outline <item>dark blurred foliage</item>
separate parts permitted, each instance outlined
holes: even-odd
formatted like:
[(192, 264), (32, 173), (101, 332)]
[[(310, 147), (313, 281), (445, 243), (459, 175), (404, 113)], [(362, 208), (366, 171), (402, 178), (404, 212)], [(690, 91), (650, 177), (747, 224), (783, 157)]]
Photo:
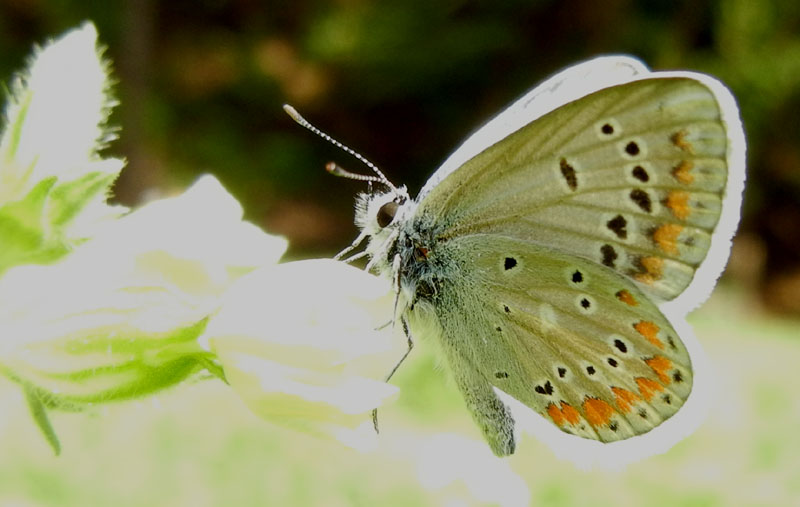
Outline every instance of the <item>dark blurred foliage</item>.
[(636, 55), (655, 69), (687, 69), (710, 73), (727, 83), (739, 100), (749, 142), (749, 170), (743, 223), (728, 273), (749, 287), (758, 288), (772, 307), (800, 314), (800, 1), (719, 0), (491, 1), (366, 0), (314, 1), (197, 0), (101, 2), (78, 0), (2, 0), (0, 7), (0, 74), (5, 78), (22, 65), (32, 43), (57, 35), (87, 19), (94, 21), (115, 65), (122, 105), (115, 119), (123, 128), (121, 141), (112, 149), (130, 161), (117, 186), (117, 198), (128, 205), (184, 187), (200, 173), (213, 172), (242, 201), (248, 218), (291, 239), (293, 257), (327, 255), (346, 245), (356, 233), (352, 223), (352, 198), (364, 185), (326, 175), (322, 165), (332, 159), (355, 172), (365, 171), (356, 161), (294, 124), (280, 109), (288, 101), (315, 124), (376, 162), (394, 182), (407, 183), (413, 195), (449, 152), (472, 130), (543, 78), (568, 65), (599, 54), (622, 53)]

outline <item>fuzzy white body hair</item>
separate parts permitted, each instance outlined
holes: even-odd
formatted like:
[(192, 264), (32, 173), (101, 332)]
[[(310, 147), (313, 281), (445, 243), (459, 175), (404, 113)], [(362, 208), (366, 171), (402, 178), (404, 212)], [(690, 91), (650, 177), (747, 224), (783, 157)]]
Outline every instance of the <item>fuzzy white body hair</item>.
[[(393, 260), (389, 255), (395, 246), (402, 227), (414, 213), (418, 204), (415, 200), (410, 199), (405, 186), (401, 186), (395, 191), (391, 190), (386, 192), (372, 193), (362, 193), (357, 196), (355, 208), (355, 223), (361, 232), (359, 237), (367, 237), (367, 245), (365, 250), (370, 259), (370, 266), (374, 266), (381, 275), (395, 279), (397, 273), (393, 273), (392, 264)], [(382, 228), (378, 223), (379, 209), (392, 202), (398, 202), (398, 207), (392, 223)]]

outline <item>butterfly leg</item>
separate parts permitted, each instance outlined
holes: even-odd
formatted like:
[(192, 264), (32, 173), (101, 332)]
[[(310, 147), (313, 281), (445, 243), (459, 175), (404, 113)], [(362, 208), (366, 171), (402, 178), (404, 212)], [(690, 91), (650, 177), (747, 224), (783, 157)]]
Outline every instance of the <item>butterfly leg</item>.
[[(385, 379), (385, 383), (389, 381), (400, 366), (408, 356), (413, 348), (414, 344), (413, 339), (408, 326), (407, 322), (404, 317), (401, 321), (404, 333), (407, 339), (407, 343), (408, 347), (405, 353), (395, 365)], [(379, 433), (378, 423), (377, 408), (374, 408), (372, 412), (373, 423), (376, 433)]]
[(414, 344), (413, 339), (408, 326), (407, 322), (404, 317), (402, 320), (401, 318), (404, 333), (407, 339), (407, 345), (408, 347), (404, 354), (389, 373), (385, 380), (385, 383), (389, 381), (397, 370), (413, 349)]
[[(368, 235), (362, 231), (353, 242), (347, 247), (334, 256), (334, 260), (342, 260), (342, 258), (350, 252), (354, 250)], [(343, 262), (349, 262), (347, 259)]]
[(496, 394), (491, 386), (480, 373), (469, 364), (465, 363), (453, 369), (456, 383), (461, 391), (470, 412), (474, 420), (481, 429), (494, 454), (501, 457), (513, 454), (515, 449), (514, 420), (509, 409)]
[[(381, 244), (376, 251), (383, 251), (387, 250), (392, 243), (397, 240), (399, 234), (399, 230), (393, 230)], [(364, 271), (368, 272), (372, 270), (376, 263), (380, 262), (380, 256), (374, 255), (370, 260), (365, 267)], [(399, 259), (399, 255), (395, 255), (395, 259)]]

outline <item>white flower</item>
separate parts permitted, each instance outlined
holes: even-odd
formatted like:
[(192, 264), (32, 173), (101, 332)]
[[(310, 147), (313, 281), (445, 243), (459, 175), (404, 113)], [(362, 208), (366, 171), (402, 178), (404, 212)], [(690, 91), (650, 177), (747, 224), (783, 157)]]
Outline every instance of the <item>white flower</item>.
[(205, 335), (223, 367), (227, 380), (250, 408), (261, 417), (286, 425), (312, 432), (330, 434), (349, 445), (364, 448), (375, 443), (364, 440), (375, 436), (369, 416), (370, 412), (396, 393), (398, 388), (381, 381), (404, 352), (405, 341), (390, 324), (395, 297), (385, 281), (346, 264), (330, 260), (308, 260), (288, 263), (262, 269), (242, 278), (229, 293), (221, 310), (208, 324)]
[(180, 196), (150, 203), (122, 218), (104, 232), (74, 250), (60, 262), (48, 266), (30, 265), (11, 268), (0, 280), (0, 367), (8, 377), (46, 394), (49, 405), (77, 408), (85, 404), (139, 396), (175, 383), (199, 368), (199, 359), (210, 355), (195, 342), (210, 314), (216, 311), (227, 288), (241, 275), (260, 266), (275, 263), (286, 247), (285, 240), (265, 234), (253, 225), (242, 221), (242, 209), (214, 178), (206, 176)]
[(391, 320), (394, 298), (385, 281), (334, 261), (307, 261), (274, 266), (286, 248), (286, 240), (268, 235), (242, 219), (242, 208), (212, 176), (203, 177), (181, 196), (154, 202), (121, 217), (123, 209), (106, 204), (109, 189), (123, 165), (120, 160), (102, 158), (98, 152), (114, 136), (105, 124), (111, 105), (107, 67), (98, 50), (96, 29), (88, 23), (39, 50), (13, 84), (0, 141), (0, 373), (22, 385), (35, 420), (57, 453), (59, 442), (47, 418), (46, 408), (80, 409), (89, 405), (142, 396), (175, 384), (203, 368), (225, 379), (258, 415), (313, 430), (327, 432), (352, 445), (362, 445), (359, 431), (371, 435), (369, 412), (398, 390), (381, 380), (403, 353), (405, 340), (395, 340)]

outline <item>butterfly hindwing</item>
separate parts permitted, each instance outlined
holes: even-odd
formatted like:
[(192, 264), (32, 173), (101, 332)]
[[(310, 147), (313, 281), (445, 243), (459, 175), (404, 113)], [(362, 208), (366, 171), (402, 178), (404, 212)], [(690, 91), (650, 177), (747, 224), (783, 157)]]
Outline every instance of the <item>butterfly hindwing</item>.
[[(501, 433), (511, 416), (489, 388), (494, 385), (556, 424), (560, 429), (587, 438), (610, 442), (645, 433), (674, 414), (688, 397), (693, 382), (690, 358), (678, 335), (656, 307), (634, 283), (610, 269), (587, 260), (565, 254), (557, 255), (531, 242), (490, 234), (476, 234), (453, 239), (435, 254), (451, 260), (442, 275), (457, 273), (453, 280), (444, 280), (431, 307), (417, 311), (432, 311), (441, 327), (438, 333), (455, 378), (475, 419), (488, 436)], [(487, 407), (496, 407), (495, 417), (487, 415)]]
[(446, 218), (449, 228), (444, 234), (449, 237), (475, 233), (495, 233), (526, 239), (603, 264), (638, 282), (647, 294), (665, 301), (674, 298), (688, 286), (710, 248), (712, 235), (722, 212), (726, 189), (730, 137), (715, 93), (701, 81), (678, 77), (643, 79), (601, 90), (552, 111), (478, 154), (431, 189), (420, 204), (420, 212)]

